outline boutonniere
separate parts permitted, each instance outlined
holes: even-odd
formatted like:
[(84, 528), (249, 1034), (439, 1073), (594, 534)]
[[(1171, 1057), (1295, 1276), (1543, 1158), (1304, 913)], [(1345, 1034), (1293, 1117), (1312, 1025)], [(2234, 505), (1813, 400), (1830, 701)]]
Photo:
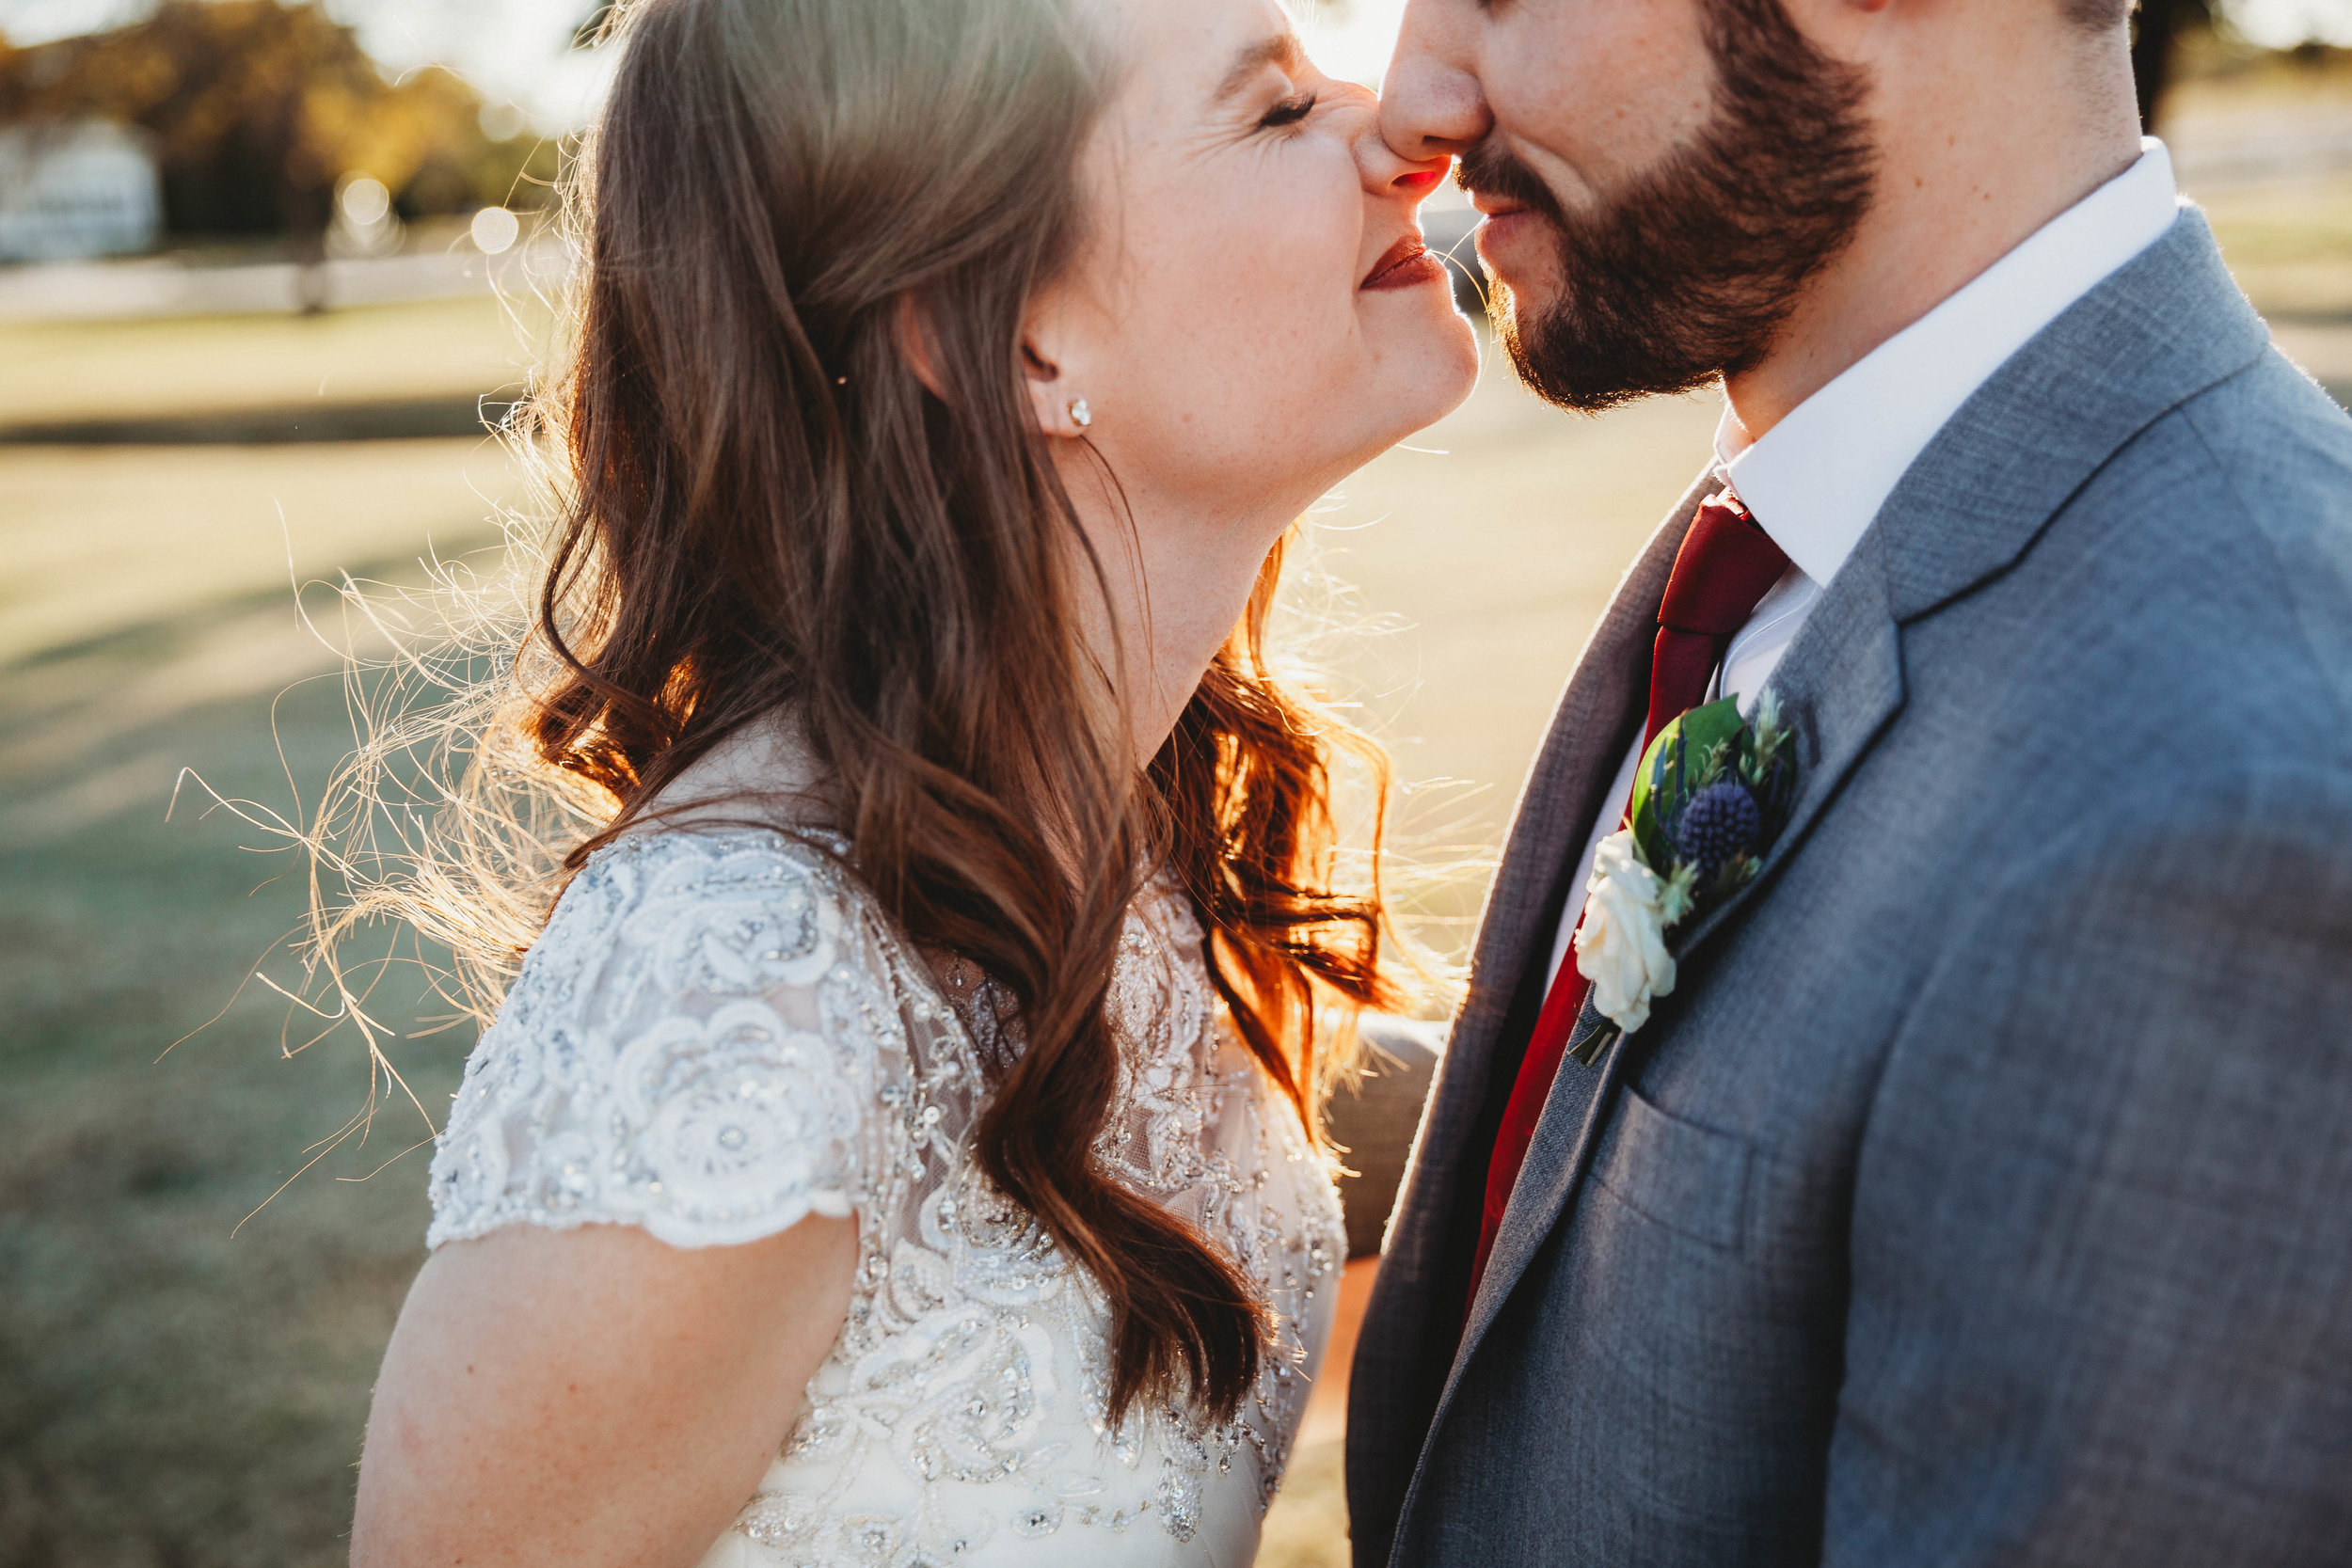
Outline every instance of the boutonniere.
[(1789, 733), (1773, 694), (1765, 692), (1753, 724), (1741, 721), (1735, 700), (1727, 699), (1689, 711), (1664, 727), (1647, 749), (1637, 770), (1626, 826), (1598, 845), (1582, 918), (1573, 940), (1578, 970), (1591, 983), (1585, 1011), (1569, 1051), (1587, 1067), (1619, 1036), (1634, 1033), (1649, 1020), (1652, 999), (1671, 993), (1677, 981), (1672, 934), (1721, 906), (1758, 873), (1764, 857), (1788, 819), (1796, 777)]

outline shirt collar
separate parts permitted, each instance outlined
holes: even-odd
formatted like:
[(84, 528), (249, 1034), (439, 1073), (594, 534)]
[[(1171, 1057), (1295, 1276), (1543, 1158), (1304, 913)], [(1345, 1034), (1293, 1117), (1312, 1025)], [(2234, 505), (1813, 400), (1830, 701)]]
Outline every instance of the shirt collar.
[(2130, 167), (2056, 217), (1961, 289), (1836, 377), (1750, 445), (1726, 403), (1715, 437), (1719, 465), (1756, 521), (1807, 576), (1824, 585), (1836, 574), (1908, 467), (1960, 407), (2007, 359), (2095, 285), (2162, 235), (2175, 219), (2178, 197), (2169, 154), (2160, 140), (2145, 138), (2141, 155)]

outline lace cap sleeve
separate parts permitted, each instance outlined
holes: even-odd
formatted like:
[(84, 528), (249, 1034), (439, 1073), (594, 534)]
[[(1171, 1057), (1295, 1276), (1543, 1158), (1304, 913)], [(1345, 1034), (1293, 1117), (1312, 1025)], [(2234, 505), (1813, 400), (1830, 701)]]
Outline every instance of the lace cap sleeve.
[(665, 832), (622, 841), (597, 855), (569, 887), (470, 1060), (433, 1164), (431, 1246), (522, 1223), (560, 1228), (588, 1223), (635, 1224), (673, 1246), (741, 1243), (782, 1231), (811, 1213), (844, 1217), (858, 1206), (872, 1161), (867, 1119), (885, 1058), (905, 1049), (903, 1031), (843, 878), (818, 851), (779, 834)]

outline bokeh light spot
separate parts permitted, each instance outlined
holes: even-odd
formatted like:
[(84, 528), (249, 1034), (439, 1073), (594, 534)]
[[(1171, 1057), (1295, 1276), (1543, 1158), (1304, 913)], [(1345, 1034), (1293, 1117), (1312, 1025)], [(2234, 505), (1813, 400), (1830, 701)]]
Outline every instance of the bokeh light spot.
[(358, 229), (370, 229), (383, 221), (390, 209), (391, 194), (384, 182), (366, 175), (358, 175), (349, 179), (343, 185), (340, 199), (345, 218)]
[(470, 232), (474, 244), (485, 256), (501, 254), (513, 246), (519, 235), (519, 222), (513, 213), (502, 207), (486, 207), (476, 213), (471, 222)]

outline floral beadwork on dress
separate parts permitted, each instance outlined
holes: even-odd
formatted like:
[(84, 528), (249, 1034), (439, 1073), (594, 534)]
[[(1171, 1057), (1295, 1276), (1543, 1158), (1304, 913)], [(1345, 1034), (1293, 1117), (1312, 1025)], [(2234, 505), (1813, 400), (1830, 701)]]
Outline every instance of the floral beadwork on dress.
[(636, 834), (599, 851), (571, 885), (472, 1058), (433, 1164), (433, 1245), (512, 1225), (636, 1224), (675, 1246), (730, 1244), (778, 1232), (811, 1213), (857, 1216), (860, 1260), (849, 1316), (782, 1452), (710, 1563), (905, 1564), (963, 1560), (1050, 1561), (1096, 1532), (1142, 1528), (1189, 1560), (1243, 1560), (1279, 1480), (1332, 1313), (1345, 1242), (1330, 1177), (1287, 1104), (1221, 1023), (1188, 901), (1157, 884), (1130, 911), (1108, 1006), (1122, 1051), (1120, 1096), (1096, 1150), (1106, 1170), (1193, 1221), (1256, 1281), (1280, 1323), (1280, 1342), (1239, 1418), (1217, 1427), (1167, 1406), (1107, 1424), (1108, 1310), (1089, 1279), (980, 1172), (968, 1144), (986, 1093), (985, 1064), (1020, 1050), (1018, 1022), (994, 986), (951, 959), (936, 976), (841, 865), (842, 842), (738, 829)]

